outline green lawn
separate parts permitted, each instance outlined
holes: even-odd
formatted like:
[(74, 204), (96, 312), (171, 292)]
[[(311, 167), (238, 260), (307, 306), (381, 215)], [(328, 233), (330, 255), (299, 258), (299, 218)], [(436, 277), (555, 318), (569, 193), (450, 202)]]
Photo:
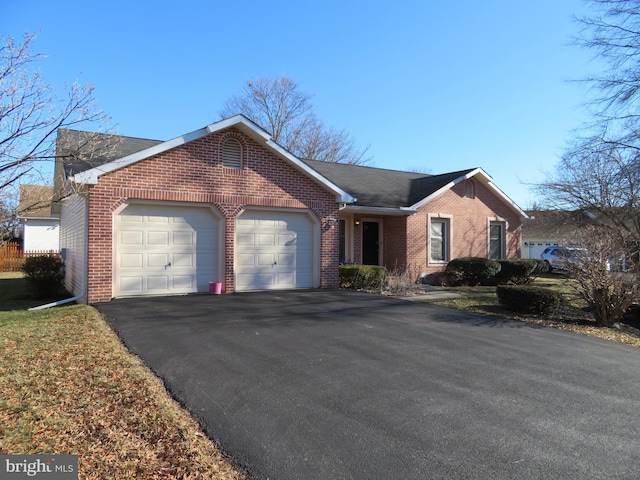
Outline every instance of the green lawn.
[(29, 297), (25, 283), (20, 274), (0, 274), (0, 436), (0, 454), (78, 454), (80, 479), (113, 479), (246, 479), (246, 475), (235, 468), (203, 433), (195, 420), (170, 398), (160, 381), (135, 357), (129, 354), (95, 308), (83, 305), (64, 306), (30, 312), (24, 309), (47, 302)]

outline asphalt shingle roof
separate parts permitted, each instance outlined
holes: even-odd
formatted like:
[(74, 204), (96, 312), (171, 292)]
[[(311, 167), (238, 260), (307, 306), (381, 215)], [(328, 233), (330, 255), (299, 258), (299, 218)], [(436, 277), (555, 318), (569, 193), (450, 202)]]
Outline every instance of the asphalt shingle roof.
[(146, 149), (159, 144), (164, 141), (87, 132), (68, 129), (59, 129), (57, 139), (57, 156), (62, 156), (66, 175), (70, 176)]
[(305, 163), (341, 188), (357, 198), (356, 206), (393, 208), (410, 207), (456, 179), (474, 170), (470, 169), (454, 172), (436, 175), (345, 164), (308, 160), (304, 160)]
[[(454, 180), (474, 170), (470, 169), (436, 175), (346, 164), (308, 160), (302, 160), (310, 167), (348, 193), (357, 198), (356, 206), (388, 208), (410, 207), (437, 191)], [(61, 128), (58, 132), (57, 147), (57, 154), (64, 157), (65, 176), (70, 176), (160, 144), (163, 141), (131, 137), (97, 134)]]
[(23, 184), (20, 188), (19, 206), (17, 212), (18, 216), (27, 217), (49, 217), (51, 213), (51, 207), (53, 195), (53, 187), (37, 185)]

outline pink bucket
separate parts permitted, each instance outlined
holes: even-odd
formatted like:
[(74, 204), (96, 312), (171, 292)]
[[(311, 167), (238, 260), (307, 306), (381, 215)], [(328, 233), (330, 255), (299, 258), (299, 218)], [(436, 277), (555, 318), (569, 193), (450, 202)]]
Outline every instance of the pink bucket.
[(212, 294), (221, 294), (222, 290), (222, 282), (209, 282), (209, 293)]

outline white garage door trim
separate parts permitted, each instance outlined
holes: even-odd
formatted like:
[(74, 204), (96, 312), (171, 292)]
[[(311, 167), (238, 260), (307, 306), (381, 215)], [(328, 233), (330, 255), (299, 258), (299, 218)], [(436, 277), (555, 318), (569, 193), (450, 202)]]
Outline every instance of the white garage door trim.
[(320, 222), (311, 211), (298, 209), (276, 209), (248, 208), (236, 218), (234, 264), (235, 291), (272, 290), (302, 288), (318, 288), (320, 284)]
[(208, 291), (208, 282), (224, 282), (224, 217), (209, 205), (180, 203), (128, 201), (113, 213), (113, 277), (112, 288), (114, 297), (185, 294)]

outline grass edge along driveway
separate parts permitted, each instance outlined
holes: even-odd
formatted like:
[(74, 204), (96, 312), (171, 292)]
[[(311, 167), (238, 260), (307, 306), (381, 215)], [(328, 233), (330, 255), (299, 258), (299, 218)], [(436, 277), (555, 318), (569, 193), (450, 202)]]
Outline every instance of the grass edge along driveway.
[(0, 309), (0, 454), (73, 454), (79, 456), (79, 476), (85, 479), (117, 478), (122, 479), (249, 479), (247, 475), (235, 467), (204, 434), (195, 420), (170, 397), (163, 385), (138, 358), (131, 355), (93, 307), (76, 305), (32, 312)]

